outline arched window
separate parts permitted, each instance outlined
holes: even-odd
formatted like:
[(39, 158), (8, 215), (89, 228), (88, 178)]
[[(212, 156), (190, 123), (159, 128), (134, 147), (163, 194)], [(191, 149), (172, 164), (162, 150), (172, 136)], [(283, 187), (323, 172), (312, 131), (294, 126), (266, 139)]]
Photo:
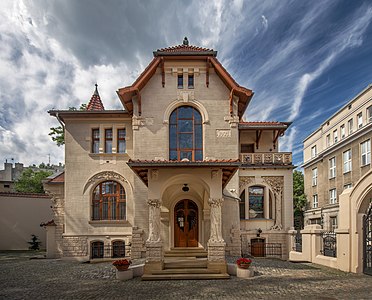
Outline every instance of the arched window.
[(125, 257), (125, 242), (123, 241), (114, 241), (112, 244), (112, 257), (114, 258)]
[(170, 116), (169, 129), (169, 160), (181, 160), (185, 158), (189, 159), (191, 161), (198, 161), (203, 160), (203, 152), (202, 129), (202, 120), (201, 115), (198, 110), (190, 106), (182, 106), (175, 109)]
[(257, 218), (264, 218), (264, 188), (259, 186), (252, 186), (251, 188), (250, 186), (248, 190), (249, 194), (249, 217), (250, 219)]
[(104, 256), (104, 243), (100, 241), (96, 241), (91, 243), (91, 257), (92, 259), (97, 258), (103, 258)]
[(117, 182), (113, 181), (105, 181), (96, 186), (93, 192), (92, 207), (92, 220), (126, 220), (126, 196), (124, 188)]
[(243, 190), (240, 196), (239, 207), (240, 219), (250, 219), (267, 218), (271, 219), (272, 217), (273, 204), (272, 201), (271, 193), (261, 186), (252, 186)]

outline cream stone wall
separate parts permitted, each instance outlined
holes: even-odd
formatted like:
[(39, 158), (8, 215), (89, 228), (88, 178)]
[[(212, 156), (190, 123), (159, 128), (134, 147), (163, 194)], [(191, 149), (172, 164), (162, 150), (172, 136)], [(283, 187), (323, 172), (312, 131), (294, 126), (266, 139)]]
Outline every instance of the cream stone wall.
[(263, 131), (259, 142), (259, 146), (257, 149), (256, 140), (256, 130), (245, 130), (240, 132), (240, 145), (243, 144), (254, 144), (254, 152), (270, 152), (277, 153), (278, 151), (278, 140), (275, 144), (274, 148), (273, 139), (273, 130), (267, 130)]
[(44, 229), (40, 227), (41, 223), (51, 220), (52, 217), (51, 202), (50, 198), (21, 195), (10, 195), (8, 193), (0, 195), (0, 250), (27, 250), (31, 246), (27, 243), (31, 241), (31, 236), (32, 234), (36, 235), (41, 243), (41, 249), (46, 249), (46, 233)]

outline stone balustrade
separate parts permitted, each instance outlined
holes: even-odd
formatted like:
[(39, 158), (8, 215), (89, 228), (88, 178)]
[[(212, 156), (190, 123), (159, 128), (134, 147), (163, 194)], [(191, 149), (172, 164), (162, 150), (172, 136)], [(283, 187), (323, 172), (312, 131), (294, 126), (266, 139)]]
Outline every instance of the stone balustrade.
[(292, 153), (288, 152), (279, 152), (275, 153), (271, 152), (265, 152), (261, 153), (248, 153), (240, 154), (240, 158), (243, 165), (245, 164), (248, 165), (291, 165), (292, 163)]

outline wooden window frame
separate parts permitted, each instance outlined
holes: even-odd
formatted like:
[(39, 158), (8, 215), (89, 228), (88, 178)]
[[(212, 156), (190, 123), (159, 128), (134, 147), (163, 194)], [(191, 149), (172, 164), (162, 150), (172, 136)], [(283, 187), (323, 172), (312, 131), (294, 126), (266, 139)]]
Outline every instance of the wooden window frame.
[[(177, 77), (177, 88), (179, 89), (183, 89), (184, 84), (183, 83), (183, 74), (178, 74)], [(181, 78), (181, 83), (183, 84), (180, 84), (180, 80)]]
[[(191, 161), (196, 161), (196, 152), (201, 150), (201, 159), (203, 159), (203, 130), (202, 117), (199, 111), (195, 108), (191, 106), (179, 106), (171, 113), (169, 121), (169, 159), (171, 159), (171, 152), (176, 150), (177, 154), (177, 161), (181, 161), (181, 152), (191, 152)], [(192, 138), (193, 148), (180, 148), (180, 138), (182, 134), (192, 134)], [(179, 131), (179, 120), (192, 120), (192, 131)], [(187, 117), (179, 117), (179, 112), (181, 108), (190, 108), (193, 110), (191, 118)], [(196, 140), (195, 142), (196, 134), (196, 126), (200, 126), (201, 132), (200, 130), (201, 136), (201, 148), (196, 148), (195, 146)], [(170, 128), (172, 126), (176, 126), (176, 135), (175, 137), (170, 134), (172, 134)], [(176, 148), (171, 148), (171, 145), (174, 138), (176, 139)], [(198, 113), (200, 122), (195, 119), (195, 114)], [(174, 113), (176, 114), (175, 121), (171, 120)]]
[[(91, 152), (94, 153), (99, 153), (100, 139), (100, 132), (99, 128), (92, 128), (92, 139)], [(97, 151), (95, 151), (95, 144), (97, 141), (98, 145)], [(95, 134), (93, 134), (97, 131), (98, 133), (98, 138), (95, 138)]]
[[(194, 89), (195, 82), (194, 81), (195, 79), (194, 74), (188, 74), (188, 89)], [(190, 83), (190, 78), (192, 82), (192, 84), (190, 84)]]
[[(112, 128), (109, 128), (105, 129), (105, 134), (104, 138), (105, 144), (105, 153), (110, 153), (110, 154), (112, 153), (113, 139), (113, 132)], [(108, 152), (107, 142), (111, 142), (111, 152)], [(108, 132), (111, 131), (111, 138), (108, 138), (107, 136), (107, 132)]]
[[(126, 220), (126, 207), (127, 209), (126, 200), (126, 193), (124, 188), (119, 182), (108, 180), (110, 181), (105, 181), (100, 183), (94, 188), (92, 198), (92, 221), (111, 220)], [(115, 183), (117, 184), (116, 192), (110, 193), (103, 193), (103, 184), (113, 184)], [(107, 216), (107, 217), (104, 216), (106, 212), (104, 212), (104, 206), (107, 201)], [(122, 202), (124, 205), (124, 211), (121, 215), (120, 211)], [(112, 216), (113, 210), (115, 210), (115, 216)], [(112, 206), (113, 202), (114, 202), (115, 209)], [(96, 192), (97, 188), (99, 189), (98, 194)], [(99, 195), (98, 199), (96, 199), (96, 195)], [(116, 200), (112, 201), (114, 197)]]
[[(117, 130), (117, 153), (126, 153), (126, 128), (120, 128), (118, 129)], [(120, 147), (119, 146), (119, 145), (121, 141), (124, 141), (124, 152), (119, 152)], [(119, 132), (122, 130), (124, 130), (125, 133), (123, 138), (121, 138)]]

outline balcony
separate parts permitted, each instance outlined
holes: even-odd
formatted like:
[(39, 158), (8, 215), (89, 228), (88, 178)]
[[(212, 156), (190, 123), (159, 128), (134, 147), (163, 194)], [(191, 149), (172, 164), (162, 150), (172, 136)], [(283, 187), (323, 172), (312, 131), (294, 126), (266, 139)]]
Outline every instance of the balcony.
[(246, 153), (240, 154), (240, 158), (243, 165), (291, 165), (292, 163), (292, 153), (290, 152), (285, 152), (275, 153), (269, 152), (267, 153)]

